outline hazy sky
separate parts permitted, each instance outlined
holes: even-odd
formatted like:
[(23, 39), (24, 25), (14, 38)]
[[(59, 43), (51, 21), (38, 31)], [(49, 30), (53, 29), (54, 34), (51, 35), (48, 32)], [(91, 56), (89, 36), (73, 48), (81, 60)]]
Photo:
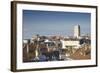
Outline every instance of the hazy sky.
[(38, 34), (41, 35), (56, 35), (69, 36), (73, 36), (74, 30), (74, 26), (76, 25), (80, 25), (81, 31), (81, 35), (86, 34), (90, 34), (91, 20), (90, 21), (91, 17), (91, 14), (89, 13), (84, 13), (68, 12), (64, 12), (48, 11), (44, 11), (28, 10), (23, 10), (23, 33), (22, 31), (23, 35), (23, 38), (26, 39), (31, 38), (33, 34), (34, 35)]

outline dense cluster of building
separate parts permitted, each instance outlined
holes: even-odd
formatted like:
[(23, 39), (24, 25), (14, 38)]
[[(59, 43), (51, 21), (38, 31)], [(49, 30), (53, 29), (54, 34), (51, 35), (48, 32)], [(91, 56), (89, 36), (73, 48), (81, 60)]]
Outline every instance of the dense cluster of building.
[(75, 58), (70, 57), (76, 54), (74, 53), (81, 53), (79, 54), (84, 56), (86, 55), (90, 55), (91, 47), (90, 48), (91, 42), (90, 36), (80, 36), (80, 26), (78, 25), (74, 27), (74, 35), (73, 37), (69, 37), (55, 36), (56, 35), (52, 36), (45, 36), (35, 35), (30, 39), (24, 39), (23, 42), (23, 62), (36, 62), (41, 61), (39, 62), (44, 61), (56, 61), (67, 60), (71, 60)]

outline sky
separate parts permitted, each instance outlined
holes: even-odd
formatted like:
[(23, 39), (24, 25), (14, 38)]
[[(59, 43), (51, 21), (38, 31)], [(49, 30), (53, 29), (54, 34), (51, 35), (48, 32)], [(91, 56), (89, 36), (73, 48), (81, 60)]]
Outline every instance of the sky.
[(32, 38), (32, 36), (37, 34), (42, 35), (56, 35), (69, 36), (73, 36), (74, 32), (74, 26), (76, 25), (80, 25), (81, 32), (81, 36), (82, 35), (90, 34), (91, 32), (91, 14), (89, 13), (84, 13), (80, 12), (82, 13), (76, 12), (64, 12), (48, 11), (44, 11), (28, 10), (23, 10), (23, 33), (22, 31), (23, 35), (23, 38), (26, 39)]

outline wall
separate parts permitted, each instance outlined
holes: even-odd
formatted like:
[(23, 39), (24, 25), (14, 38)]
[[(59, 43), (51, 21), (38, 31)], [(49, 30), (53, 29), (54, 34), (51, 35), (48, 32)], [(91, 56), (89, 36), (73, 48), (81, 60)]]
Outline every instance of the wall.
[[(10, 33), (11, 35), (10, 31), (11, 27), (10, 29), (10, 7), (11, 9), (10, 5), (10, 1), (12, 0), (0, 0), (0, 73), (12, 73), (10, 70)], [(35, 71), (34, 73), (56, 73), (54, 72), (59, 73), (83, 73), (81, 72), (85, 73), (89, 72), (92, 73), (96, 72), (94, 73), (99, 73), (100, 71), (100, 64), (98, 67), (86, 68), (69, 69), (56, 70), (52, 70), (48, 71), (49, 70), (45, 71)], [(93, 5), (98, 5), (100, 4), (99, 0), (32, 0), (35, 1), (48, 2), (52, 2), (61, 3), (78, 4)], [(100, 43), (100, 38), (98, 38), (98, 43)], [(99, 55), (100, 56), (100, 49), (98, 48)], [(34, 72), (25, 72), (26, 73), (32, 73)], [(100, 57), (99, 58), (99, 65), (100, 63)], [(98, 37), (100, 37), (100, 34), (98, 34)], [(98, 25), (98, 29), (100, 26), (100, 25)], [(99, 12), (97, 13), (100, 13), (100, 9)], [(97, 15), (100, 16), (100, 14)], [(98, 19), (100, 19), (99, 16)], [(100, 29), (98, 30), (99, 32), (100, 30)], [(21, 73), (25, 73), (23, 72), (21, 72)], [(98, 47), (100, 47), (99, 45)], [(100, 24), (100, 21), (99, 22)]]

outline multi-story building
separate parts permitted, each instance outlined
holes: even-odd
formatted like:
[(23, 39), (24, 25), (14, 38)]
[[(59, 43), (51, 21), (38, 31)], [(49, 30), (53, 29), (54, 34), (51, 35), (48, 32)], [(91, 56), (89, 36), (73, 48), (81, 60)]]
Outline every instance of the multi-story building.
[(80, 27), (81, 26), (77, 25), (75, 26), (74, 27), (74, 37), (79, 38), (80, 34)]
[(78, 48), (80, 47), (80, 40), (78, 39), (65, 39), (63, 40), (62, 41), (62, 48), (65, 49), (69, 47)]

